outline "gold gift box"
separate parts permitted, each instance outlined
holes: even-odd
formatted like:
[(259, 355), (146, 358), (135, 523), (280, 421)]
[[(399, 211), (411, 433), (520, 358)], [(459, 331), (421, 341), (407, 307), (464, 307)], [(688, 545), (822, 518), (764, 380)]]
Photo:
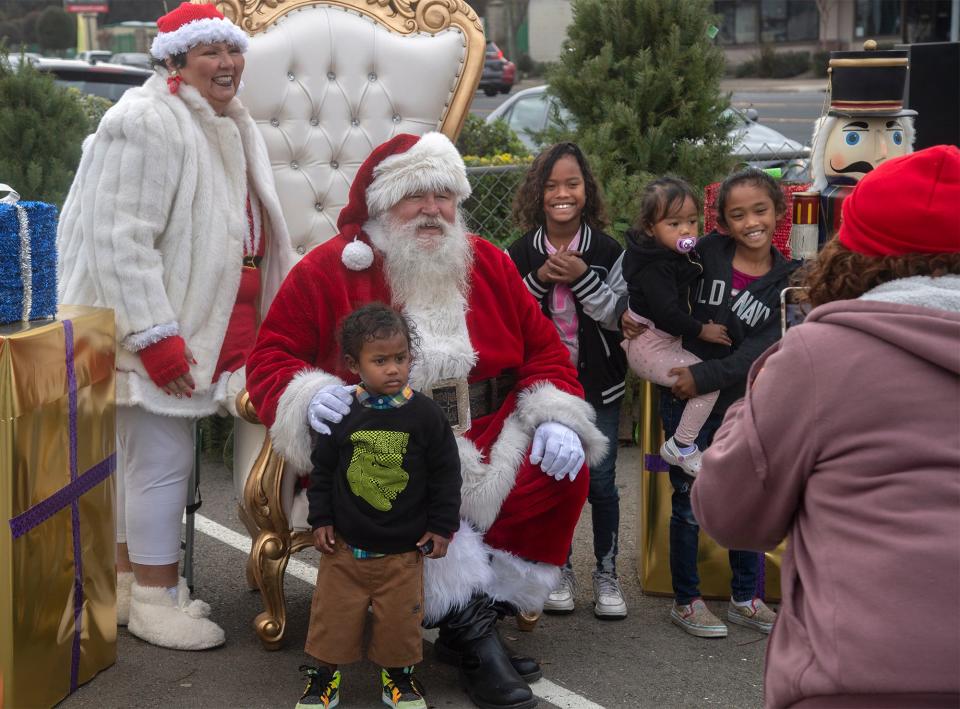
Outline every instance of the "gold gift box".
[[(642, 472), (639, 501), (640, 541), (638, 548), (638, 564), (641, 588), (645, 594), (673, 596), (669, 555), (669, 525), (673, 488), (666, 472), (651, 471), (647, 464), (650, 456), (658, 456), (664, 438), (658, 410), (658, 395), (656, 387), (644, 381), (641, 386), (641, 429), (640, 442), (644, 463)], [(698, 568), (701, 594), (706, 598), (729, 599), (731, 591), (730, 585), (732, 576), (729, 564), (728, 552), (700, 529), (698, 552)], [(780, 569), (785, 541), (778, 548), (765, 554), (763, 597), (768, 601), (779, 601), (781, 596), (780, 581)]]
[[(115, 462), (115, 334), (113, 310), (78, 306), (61, 306), (56, 320), (0, 325), (0, 582), (0, 707), (51, 707), (116, 660), (115, 525), (115, 490), (111, 464)], [(72, 328), (75, 458), (71, 461), (71, 377), (67, 362), (68, 332)], [(78, 625), (75, 621), (75, 596), (83, 593)], [(73, 515), (78, 513), (79, 539), (75, 545)]]

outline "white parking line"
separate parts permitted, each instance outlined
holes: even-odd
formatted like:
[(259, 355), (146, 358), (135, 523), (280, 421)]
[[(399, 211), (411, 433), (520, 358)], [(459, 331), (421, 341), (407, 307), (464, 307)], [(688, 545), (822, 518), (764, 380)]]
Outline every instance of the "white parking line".
[[(536, 696), (555, 705), (561, 709), (605, 709), (602, 705), (597, 704), (557, 684), (545, 679), (541, 679), (529, 685)], [(234, 531), (197, 513), (195, 517), (195, 529), (200, 532), (248, 555), (253, 544), (249, 537)], [(290, 558), (286, 568), (286, 573), (315, 587), (317, 572), (316, 568), (299, 560)], [(425, 639), (432, 643), (438, 632), (433, 629), (425, 631)]]

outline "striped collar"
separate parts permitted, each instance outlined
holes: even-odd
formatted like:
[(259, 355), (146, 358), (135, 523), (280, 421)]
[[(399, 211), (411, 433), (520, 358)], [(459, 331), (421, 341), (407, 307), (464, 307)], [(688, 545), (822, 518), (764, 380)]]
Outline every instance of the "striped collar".
[[(585, 254), (590, 248), (592, 244), (592, 230), (585, 222), (581, 222), (580, 245), (579, 243), (578, 251)], [(547, 239), (544, 227), (540, 225), (534, 235), (533, 240), (533, 245), (535, 250), (543, 255), (547, 255)]]
[(372, 395), (366, 391), (362, 384), (356, 385), (356, 396), (359, 403), (366, 407), (376, 409), (382, 409), (399, 408), (407, 403), (413, 396), (413, 391), (408, 385), (401, 391), (393, 395)]

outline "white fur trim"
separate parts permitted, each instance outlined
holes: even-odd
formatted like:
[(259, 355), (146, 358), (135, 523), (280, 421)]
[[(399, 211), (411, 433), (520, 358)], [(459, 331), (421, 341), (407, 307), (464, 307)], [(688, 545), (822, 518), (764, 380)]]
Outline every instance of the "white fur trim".
[(960, 312), (960, 275), (949, 274), (939, 277), (915, 276), (897, 279), (881, 284), (859, 297), (863, 300), (877, 301), (956, 312)]
[(169, 337), (179, 334), (179, 327), (177, 322), (167, 322), (139, 332), (133, 333), (124, 338), (121, 344), (126, 349), (132, 352), (138, 352), (149, 346)]
[(374, 168), (372, 184), (366, 190), (367, 211), (371, 218), (382, 214), (397, 204), (407, 195), (420, 190), (451, 190), (460, 202), (470, 196), (471, 190), (462, 158), (452, 142), (444, 134), (437, 132), (427, 132), (406, 152), (389, 156)]
[(286, 387), (278, 402), (274, 423), (270, 429), (270, 436), (277, 451), (294, 467), (302, 471), (309, 471), (311, 467), (311, 444), (310, 429), (307, 417), (308, 408), (313, 395), (323, 387), (333, 384), (345, 384), (340, 378), (321, 370), (308, 368), (297, 373)]
[(374, 259), (374, 255), (370, 246), (357, 238), (345, 246), (341, 254), (341, 261), (347, 268), (353, 271), (361, 271), (365, 270), (371, 266)]
[(425, 624), (434, 625), (450, 612), (465, 606), (477, 591), (490, 586), (494, 582), (490, 567), (489, 550), (482, 542), (480, 535), (466, 521), (461, 521), (460, 527), (449, 546), (446, 556), (440, 559), (425, 558), (424, 571), (424, 602)]
[(461, 500), (461, 514), (476, 525), (482, 531), (489, 529), (498, 516), (502, 503), (514, 486), (517, 471), (522, 463), (532, 441), (534, 429), (523, 426), (513, 413), (506, 420), (500, 434), (490, 451), (489, 464), (483, 463), (481, 453), (470, 440), (458, 438), (462, 477)]
[(607, 439), (595, 425), (596, 416), (593, 407), (581, 398), (562, 392), (550, 383), (545, 382), (534, 385), (520, 394), (517, 405), (516, 414), (523, 425), (532, 431), (542, 422), (553, 421), (566, 425), (577, 433), (584, 447), (588, 464), (594, 465), (602, 461), (606, 454), (608, 446)]
[(116, 590), (117, 626), (127, 626), (129, 621), (131, 597), (131, 588), (134, 581), (134, 576), (133, 572), (117, 572)]
[(204, 615), (209, 612), (209, 606), (201, 601), (189, 601), (189, 594), (184, 597), (179, 586), (177, 602), (172, 598), (165, 587), (142, 586), (134, 582), (131, 588), (130, 615), (128, 629), (131, 634), (157, 646), (181, 650), (202, 650), (223, 645), (225, 641), (224, 631)]
[(155, 36), (150, 48), (150, 52), (153, 57), (161, 60), (173, 55), (181, 54), (198, 45), (219, 42), (226, 42), (237, 47), (243, 52), (247, 51), (249, 44), (246, 33), (227, 19), (213, 18), (203, 18), (186, 23), (173, 32), (160, 33)]
[(403, 311), (413, 323), (420, 337), (420, 344), (412, 365), (410, 376), (411, 386), (416, 389), (429, 388), (443, 379), (467, 377), (476, 363), (477, 355), (472, 346), (466, 323), (467, 300), (463, 295), (458, 294), (426, 304), (420, 302), (407, 304)]
[(554, 565), (526, 560), (501, 550), (490, 549), (492, 578), (491, 582), (486, 588), (487, 594), (495, 600), (509, 602), (525, 613), (540, 613), (549, 594), (560, 583), (560, 568)]

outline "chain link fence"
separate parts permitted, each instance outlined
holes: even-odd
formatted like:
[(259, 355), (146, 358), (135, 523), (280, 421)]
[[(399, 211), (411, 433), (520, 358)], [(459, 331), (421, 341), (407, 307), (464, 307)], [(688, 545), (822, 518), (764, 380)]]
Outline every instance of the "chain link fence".
[(463, 211), (469, 231), (480, 235), (497, 245), (506, 247), (522, 234), (513, 222), (512, 215), (513, 198), (529, 167), (528, 164), (468, 167), (467, 174), (472, 190), (472, 195), (462, 206)]

